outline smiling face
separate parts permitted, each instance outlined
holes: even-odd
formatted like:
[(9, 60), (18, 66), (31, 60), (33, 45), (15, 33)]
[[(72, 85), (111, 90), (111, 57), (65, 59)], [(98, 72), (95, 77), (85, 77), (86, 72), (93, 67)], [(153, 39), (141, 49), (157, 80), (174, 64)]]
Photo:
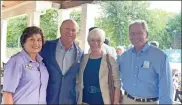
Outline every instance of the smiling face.
[(99, 28), (96, 28), (90, 31), (87, 39), (90, 46), (91, 52), (101, 52), (102, 46), (102, 45), (104, 42), (105, 38), (105, 34), (104, 30), (103, 30)]
[(78, 27), (77, 23), (71, 20), (68, 20), (63, 23), (62, 24), (61, 28), (60, 26), (61, 40), (62, 40), (66, 43), (70, 44), (71, 42), (72, 44), (75, 39), (78, 31)]
[(103, 43), (102, 42), (99, 38), (94, 38), (90, 40), (89, 41), (90, 48), (92, 52), (97, 52), (101, 51), (101, 47)]
[(138, 49), (139, 49), (143, 46), (144, 46), (148, 39), (147, 37), (147, 33), (143, 26), (141, 25), (143, 24), (134, 23), (136, 24), (131, 25), (129, 31), (129, 38), (132, 44)]
[(116, 48), (116, 51), (118, 55), (122, 55), (123, 52), (122, 49), (118, 48), (117, 50)]
[(23, 45), (24, 50), (28, 53), (31, 54), (36, 54), (40, 52), (42, 48), (42, 38), (40, 34), (34, 34), (32, 35), (26, 39), (24, 44)]

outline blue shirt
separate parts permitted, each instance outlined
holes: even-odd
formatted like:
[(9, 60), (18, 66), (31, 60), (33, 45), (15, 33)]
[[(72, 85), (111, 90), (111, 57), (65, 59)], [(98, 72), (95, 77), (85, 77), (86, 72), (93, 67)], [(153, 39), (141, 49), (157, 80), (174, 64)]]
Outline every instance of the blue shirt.
[(56, 60), (59, 66), (62, 71), (62, 74), (65, 75), (65, 74), (74, 63), (76, 58), (75, 59), (76, 55), (75, 57), (76, 53), (76, 49), (73, 44), (71, 48), (70, 48), (66, 51), (60, 40), (60, 38), (58, 42), (57, 41), (56, 54)]
[(8, 62), (5, 67), (4, 74), (3, 91), (10, 92), (12, 93), (14, 104), (46, 104), (46, 91), (48, 82), (48, 78), (49, 76), (46, 68), (43, 62), (42, 61), (42, 57), (38, 55), (37, 56), (37, 61), (30, 60), (32, 59), (30, 57), (24, 50), (19, 53), (13, 56)]
[(168, 59), (166, 54), (161, 50), (155, 47), (150, 45), (147, 43), (144, 47), (144, 48), (137, 52), (136, 51), (134, 47), (130, 49), (121, 55), (118, 60), (119, 66), (120, 66), (121, 78), (123, 85), (123, 89), (129, 94), (133, 96), (145, 98), (154, 98), (159, 97), (159, 103), (162, 104), (172, 104), (173, 102), (173, 87), (172, 74), (170, 68)]

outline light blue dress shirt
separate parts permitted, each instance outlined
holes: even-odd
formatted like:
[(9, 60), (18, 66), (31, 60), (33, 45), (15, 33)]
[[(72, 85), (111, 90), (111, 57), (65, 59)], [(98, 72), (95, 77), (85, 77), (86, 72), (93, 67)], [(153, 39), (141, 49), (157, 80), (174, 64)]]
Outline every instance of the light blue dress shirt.
[(56, 60), (61, 70), (63, 75), (67, 74), (66, 73), (69, 69), (74, 63), (76, 59), (75, 56), (76, 58), (76, 49), (73, 44), (72, 47), (66, 51), (60, 40), (59, 40), (57, 44), (56, 51)]
[(145, 98), (154, 98), (159, 97), (159, 104), (172, 104), (173, 100), (173, 86), (172, 75), (167, 55), (161, 50), (157, 48), (146, 43), (146, 44), (143, 49), (137, 52), (136, 51), (134, 47), (130, 49), (124, 53), (118, 58), (118, 62), (120, 67), (121, 77), (123, 88), (127, 93), (133, 96)]

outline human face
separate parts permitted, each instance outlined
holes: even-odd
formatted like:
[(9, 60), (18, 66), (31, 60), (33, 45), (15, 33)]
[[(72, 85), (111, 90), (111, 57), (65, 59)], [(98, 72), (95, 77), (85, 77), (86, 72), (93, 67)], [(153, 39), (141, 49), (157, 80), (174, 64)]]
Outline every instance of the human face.
[(60, 30), (61, 36), (61, 40), (65, 42), (66, 43), (70, 43), (68, 44), (73, 43), (74, 39), (75, 41), (76, 36), (78, 29), (77, 31), (77, 27), (76, 23), (75, 23), (72, 21), (68, 21), (64, 23), (63, 24)]
[(31, 37), (27, 38), (24, 44), (23, 45), (26, 52), (31, 55), (32, 54), (37, 54), (39, 51), (40, 53), (40, 51), (42, 47), (42, 38), (40, 34), (33, 34)]
[(141, 24), (136, 24), (138, 23), (134, 24), (130, 27), (129, 32), (129, 38), (131, 42), (136, 48), (136, 49), (140, 49), (144, 46), (147, 41), (148, 40), (146, 31), (144, 29)]
[(102, 43), (100, 39), (93, 39), (89, 40), (89, 42), (90, 48), (92, 52), (97, 52), (101, 51), (101, 47), (103, 43)]
[(116, 51), (118, 55), (122, 55), (123, 51), (122, 50), (118, 48)]

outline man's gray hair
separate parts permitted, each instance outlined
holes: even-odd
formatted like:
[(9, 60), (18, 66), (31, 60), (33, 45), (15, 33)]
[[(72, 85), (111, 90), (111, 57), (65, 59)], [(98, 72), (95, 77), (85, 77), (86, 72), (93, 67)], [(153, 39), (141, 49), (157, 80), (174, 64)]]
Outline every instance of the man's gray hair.
[(87, 40), (88, 42), (93, 39), (100, 39), (102, 44), (103, 42), (104, 44), (105, 38), (105, 34), (104, 30), (103, 30), (99, 28), (94, 28), (96, 29), (91, 30), (88, 35)]
[(76, 26), (76, 30), (78, 33), (79, 29), (79, 25), (78, 24), (75, 20), (71, 19), (68, 19), (64, 20), (61, 24), (60, 28), (67, 22), (71, 22), (75, 24)]
[(146, 21), (144, 20), (136, 20), (134, 21), (129, 24), (129, 30), (131, 26), (135, 24), (141, 24), (144, 30), (146, 31), (148, 37), (148, 25)]

